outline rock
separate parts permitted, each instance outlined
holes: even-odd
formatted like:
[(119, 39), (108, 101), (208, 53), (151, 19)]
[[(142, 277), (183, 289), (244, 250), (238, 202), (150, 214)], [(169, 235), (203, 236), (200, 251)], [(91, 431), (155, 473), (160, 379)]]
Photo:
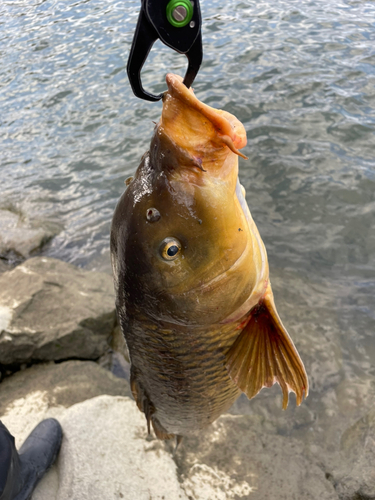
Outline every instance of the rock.
[(338, 496), (332, 485), (325, 477), (325, 473), (314, 458), (304, 453), (302, 443), (295, 439), (273, 434), (264, 418), (257, 416), (235, 416), (226, 414), (222, 416), (212, 425), (198, 435), (185, 440), (177, 457), (180, 480), (187, 495), (195, 500), (215, 499), (220, 500), (238, 499), (265, 500), (292, 500), (302, 499), (338, 500)]
[[(59, 418), (66, 413), (66, 408), (92, 397), (104, 394), (127, 396), (131, 394), (129, 386), (124, 380), (119, 379), (92, 361), (68, 361), (61, 363), (39, 364), (19, 372), (4, 380), (0, 385), (0, 419), (16, 438), (16, 445), (18, 449), (33, 428), (43, 419), (49, 417)], [(54, 500), (58, 482), (57, 469), (54, 465), (43, 482), (49, 493), (45, 496), (45, 500)]]
[(328, 472), (328, 476), (334, 485), (339, 496), (340, 500), (375, 500), (375, 409), (375, 408), (359, 420), (344, 433), (341, 440), (341, 465), (332, 471)]
[(40, 248), (54, 236), (54, 232), (47, 228), (41, 227), (34, 227), (19, 213), (15, 211), (0, 209), (0, 257), (15, 259), (25, 259), (29, 257), (31, 253)]
[(116, 323), (112, 277), (103, 273), (89, 272), (55, 259), (42, 257), (35, 257), (18, 266), (14, 269), (0, 275), (0, 365), (18, 365), (22, 363), (39, 360), (62, 360), (71, 358), (96, 359), (107, 349), (108, 340)]
[(160, 500), (165, 499), (188, 500), (177, 478), (176, 467), (171, 454), (166, 451), (163, 443), (156, 440), (148, 440), (144, 416), (139, 412), (134, 402), (127, 398), (106, 396), (101, 396), (75, 405), (65, 411), (58, 417), (63, 429), (64, 437), (57, 463), (39, 484), (34, 492), (32, 500), (69, 500), (73, 499), (88, 500), (118, 499), (131, 500)]
[(8, 260), (1, 258), (0, 259), (0, 274), (7, 271), (11, 270), (14, 267), (12, 266), (11, 266)]
[(52, 363), (38, 364), (18, 372), (7, 378), (0, 384), (0, 418), (9, 429), (17, 438), (17, 446), (23, 440), (37, 423), (45, 417), (59, 415), (64, 408), (93, 397), (104, 394), (126, 396), (130, 396), (131, 392), (127, 382), (116, 377), (92, 361), (68, 361), (56, 364)]
[(130, 383), (130, 363), (124, 356), (121, 352), (117, 352), (112, 350), (109, 350), (102, 356), (96, 362), (102, 367), (109, 371), (117, 377), (122, 378), (126, 380)]
[(125, 340), (119, 325), (117, 325), (113, 331), (112, 340), (112, 345), (113, 351), (112, 353), (111, 364), (109, 368), (111, 372), (115, 375), (119, 377), (125, 378), (130, 383), (130, 361), (129, 354)]
[[(127, 382), (116, 377), (93, 361), (68, 361), (61, 363), (41, 363), (13, 374), (11, 377), (7, 377), (0, 385), (0, 417), (8, 421), (7, 415), (13, 414), (16, 408), (22, 408), (25, 401), (38, 400), (40, 404), (40, 409), (33, 407), (31, 411), (35, 414), (41, 413), (41, 419), (48, 408), (64, 406), (68, 407), (85, 400), (104, 394), (116, 396), (130, 396), (131, 392)], [(19, 430), (14, 429), (14, 422), (9, 422), (10, 426), (19, 434)]]
[(112, 337), (112, 346), (114, 350), (115, 351), (121, 354), (128, 363), (130, 362), (129, 354), (124, 336), (121, 329), (120, 325), (117, 324), (115, 328), (114, 329)]
[(123, 378), (129, 382), (130, 384), (130, 371), (131, 369), (130, 364), (122, 354), (117, 352), (113, 352), (112, 357), (112, 362), (110, 370), (115, 376)]
[[(70, 381), (75, 379), (73, 367), (94, 365), (89, 362), (68, 362), (61, 372), (72, 373), (54, 390), (53, 385), (60, 375), (56, 372), (49, 377), (52, 386), (44, 393), (43, 372), (26, 375), (20, 374), (16, 386), (17, 399), (7, 405), (6, 416), (1, 418), (15, 436), (18, 448), (30, 431), (41, 419), (51, 416), (57, 417), (63, 427), (64, 437), (60, 455), (55, 465), (41, 481), (34, 493), (33, 500), (54, 500), (119, 498), (131, 500), (137, 499), (224, 500), (281, 500), (306, 499), (339, 500), (332, 484), (326, 478), (317, 461), (303, 453), (301, 444), (298, 440), (276, 435), (262, 417), (223, 415), (214, 424), (195, 436), (185, 438), (173, 460), (173, 442), (166, 443), (147, 437), (147, 428), (144, 416), (137, 408), (135, 402), (126, 397), (100, 396), (69, 407), (53, 406), (59, 402), (70, 403), (74, 398), (67, 400), (69, 391), (59, 400), (62, 385), (74, 389)], [(22, 378), (35, 381), (35, 391), (24, 396), (21, 386)], [(88, 372), (80, 394), (82, 396), (93, 375)], [(45, 374), (59, 365), (43, 367)], [(111, 378), (109, 372), (103, 372), (104, 377)]]

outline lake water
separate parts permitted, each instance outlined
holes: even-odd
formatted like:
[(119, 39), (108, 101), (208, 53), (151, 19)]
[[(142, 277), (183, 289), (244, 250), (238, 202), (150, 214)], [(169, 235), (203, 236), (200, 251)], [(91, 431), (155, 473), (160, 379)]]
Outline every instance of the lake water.
[[(248, 204), (266, 245), (278, 309), (304, 359), (310, 377), (311, 395), (299, 410), (279, 411), (279, 393), (275, 387), (250, 403), (241, 398), (232, 412), (267, 411), (278, 431), (332, 450), (338, 449), (341, 432), (372, 407), (375, 390), (375, 2), (358, 0), (304, 1), (285, 0), (235, 1), (202, 0), (204, 62), (193, 87), (200, 100), (235, 114), (245, 125), (249, 141), (244, 151), (250, 160), (240, 160), (240, 178), (246, 189)], [(109, 228), (115, 204), (124, 189), (124, 180), (134, 172), (143, 153), (147, 150), (154, 125), (160, 115), (161, 105), (136, 99), (130, 89), (125, 68), (139, 10), (139, 2), (110, 0), (52, 1), (13, 0), (0, 3), (0, 155), (1, 189), (0, 208), (15, 207), (33, 222), (56, 225), (60, 231), (43, 253), (86, 268), (109, 271)], [(142, 74), (145, 87), (157, 92), (165, 90), (164, 77), (167, 72), (185, 74), (186, 58), (157, 43)]]

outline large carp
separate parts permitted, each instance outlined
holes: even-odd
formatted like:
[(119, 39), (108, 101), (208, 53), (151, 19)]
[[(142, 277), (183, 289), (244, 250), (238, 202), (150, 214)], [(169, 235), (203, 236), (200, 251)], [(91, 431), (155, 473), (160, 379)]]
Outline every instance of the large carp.
[(131, 387), (139, 409), (145, 413), (150, 430), (150, 421), (158, 438), (164, 439), (188, 434), (209, 424), (230, 407), (242, 390), (251, 399), (263, 388), (279, 382), (283, 393), (283, 408), (287, 407), (289, 391), (295, 392), (298, 406), (308, 391), (308, 380), (303, 364), (276, 310), (270, 283), (266, 250), (245, 201), (243, 189), (238, 180), (238, 156), (246, 143), (246, 133), (242, 124), (228, 112), (214, 109), (200, 102), (193, 93), (184, 86), (180, 77), (169, 74), (167, 78), (168, 91), (164, 94), (161, 120), (155, 129), (149, 152), (144, 155), (135, 175), (116, 206), (111, 232), (111, 253), (115, 285), (117, 311), (128, 348), (131, 362)]

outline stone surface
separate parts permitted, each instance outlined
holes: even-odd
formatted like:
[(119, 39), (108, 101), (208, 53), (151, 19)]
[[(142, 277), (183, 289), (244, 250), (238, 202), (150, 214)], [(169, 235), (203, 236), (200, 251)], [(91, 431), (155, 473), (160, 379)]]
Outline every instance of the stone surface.
[(328, 474), (339, 496), (340, 500), (375, 500), (375, 407), (369, 413), (360, 419), (343, 434), (341, 441), (341, 465), (335, 468)]
[(125, 340), (119, 325), (117, 324), (112, 333), (111, 350), (106, 352), (97, 362), (102, 366), (110, 371), (118, 377), (124, 378), (130, 383), (130, 364), (129, 355)]
[[(368, 375), (365, 380), (346, 380), (341, 370), (340, 332), (332, 301), (333, 291), (305, 282), (289, 271), (279, 271), (272, 279), (278, 310), (300, 353), (310, 377), (311, 392), (309, 398), (297, 409), (293, 394), (287, 411), (281, 411), (281, 392), (278, 386), (264, 390), (250, 402), (242, 395), (231, 410), (234, 415), (225, 415), (199, 435), (184, 440), (173, 462), (173, 444), (147, 440), (145, 420), (133, 401), (124, 404), (124, 398), (109, 397), (99, 403), (94, 399), (65, 410), (68, 406), (101, 394), (130, 395), (128, 385), (94, 363), (73, 361), (56, 364), (39, 364), (6, 378), (0, 385), (0, 417), (16, 436), (18, 446), (41, 418), (52, 416), (58, 418), (66, 429), (66, 458), (61, 458), (44, 479), (35, 493), (34, 500), (62, 500), (66, 498), (155, 498), (201, 500), (278, 500), (283, 499), (364, 500), (375, 499), (374, 458), (374, 413), (370, 413), (345, 432), (341, 441), (341, 456), (337, 451), (343, 432), (362, 415), (368, 412), (375, 393), (374, 379)], [(66, 351), (62, 359), (81, 356), (81, 344), (75, 345), (77, 331), (84, 336), (83, 347), (96, 351), (92, 358), (101, 357), (101, 364), (121, 376), (129, 380), (129, 365), (126, 360), (126, 347), (118, 328), (114, 329), (114, 295), (110, 276), (86, 272), (52, 259), (31, 259), (15, 269), (0, 276), (0, 364), (6, 347), (17, 363), (38, 359), (49, 359), (39, 341), (46, 342), (57, 352), (55, 341)], [(143, 468), (144, 464), (172, 478), (175, 497), (159, 487), (156, 479)], [(100, 336), (101, 327), (95, 325), (94, 314), (106, 316), (100, 309), (109, 297), (107, 306), (112, 315), (107, 334)], [(109, 335), (114, 352), (107, 350)], [(51, 330), (56, 340), (47, 340)], [(73, 471), (69, 467), (71, 457), (75, 465)]]
[(89, 272), (55, 259), (42, 257), (35, 257), (11, 270), (0, 275), (0, 364), (13, 365), (38, 360), (60, 360), (72, 358), (96, 359), (106, 350), (109, 338), (116, 323), (112, 277), (103, 273)]
[(126, 380), (130, 383), (130, 364), (128, 360), (124, 356), (121, 352), (110, 350), (98, 359), (97, 362), (100, 366), (108, 370), (114, 375), (118, 377), (122, 378)]
[(177, 478), (176, 467), (171, 454), (165, 450), (164, 444), (156, 440), (147, 440), (147, 432), (144, 418), (130, 399), (119, 397), (101, 396), (70, 407), (59, 418), (64, 434), (62, 446), (56, 466), (40, 483), (34, 493), (32, 500), (69, 500), (73, 499), (86, 500), (120, 499), (129, 500), (160, 500), (164, 499), (188, 500)]
[(257, 417), (224, 415), (204, 432), (184, 440), (175, 457), (176, 464), (172, 459), (173, 443), (163, 443), (154, 439), (148, 439), (143, 415), (138, 411), (134, 402), (126, 398), (104, 396), (73, 406), (59, 416), (64, 432), (64, 441), (56, 467), (40, 484), (32, 500), (44, 500), (48, 498), (67, 500), (71, 498), (96, 500), (104, 498), (145, 499), (234, 500), (293, 500), (306, 499), (339, 500), (333, 486), (313, 458), (305, 456), (298, 441), (265, 432), (263, 419)]
[(89, 361), (69, 361), (60, 363), (43, 363), (35, 365), (30, 368), (20, 371), (5, 379), (0, 385), (0, 418), (9, 429), (16, 435), (18, 446), (37, 423), (45, 417), (59, 415), (64, 408), (94, 397), (104, 394), (126, 396), (131, 394), (129, 384), (124, 380), (116, 377), (96, 363)]
[[(43, 418), (53, 416), (61, 422), (64, 434), (63, 446), (56, 464), (41, 481), (34, 493), (33, 500), (93, 500), (107, 498), (139, 499), (224, 500), (292, 500), (307, 499), (338, 500), (338, 495), (316, 459), (304, 453), (301, 441), (276, 434), (274, 429), (263, 417), (223, 415), (211, 426), (196, 436), (185, 438), (173, 460), (174, 441), (165, 443), (148, 438), (145, 419), (132, 399), (116, 396), (100, 396), (66, 408), (62, 406), (87, 395), (95, 378), (91, 370), (98, 370), (97, 384), (102, 376), (113, 382), (113, 376), (91, 362), (68, 362), (58, 365), (37, 366), (14, 375), (1, 384), (4, 398), (8, 399), (4, 416), (0, 417), (16, 437), (17, 447), (21, 444), (33, 427)], [(74, 395), (74, 380), (79, 381), (81, 376), (84, 380), (78, 394)], [(30, 380), (30, 391), (21, 388), (26, 379)], [(46, 390), (42, 379), (50, 379), (50, 389)], [(12, 392), (17, 399), (8, 401)]]
[(52, 231), (51, 228), (43, 227), (33, 227), (22, 214), (15, 211), (0, 209), (0, 256), (5, 258), (9, 257), (13, 259), (18, 258), (25, 259), (29, 257), (31, 253), (39, 249), (54, 236), (55, 231)]
[[(15, 437), (17, 449), (19, 448), (33, 428), (43, 419), (49, 417), (54, 417), (60, 420), (66, 412), (66, 408), (85, 400), (103, 394), (126, 396), (130, 395), (130, 388), (126, 381), (118, 378), (92, 361), (69, 361), (56, 364), (52, 362), (35, 365), (30, 368), (19, 372), (4, 380), (0, 385), (0, 419)], [(58, 468), (53, 466), (43, 481), (45, 496), (39, 497), (47, 500), (54, 500), (58, 485)]]
[(11, 266), (8, 260), (0, 258), (0, 274), (7, 271), (11, 270), (14, 267), (12, 266)]
[[(41, 419), (48, 408), (61, 407), (68, 407), (85, 400), (104, 394), (116, 396), (131, 396), (129, 385), (126, 381), (116, 377), (93, 361), (66, 361), (61, 363), (41, 363), (13, 374), (11, 377), (7, 377), (0, 385), (0, 418), (4, 418), (8, 422), (10, 417), (6, 415), (13, 414), (16, 408), (22, 408), (25, 401), (38, 400), (35, 395), (39, 395), (40, 409), (34, 407), (29, 409), (32, 413), (37, 414), (41, 412)], [(18, 435), (20, 430), (14, 428), (14, 422), (9, 423)]]
[[(198, 435), (185, 440), (177, 456), (179, 474), (185, 491), (192, 499), (229, 500), (247, 499), (256, 500), (297, 500), (302, 499), (338, 500), (338, 496), (332, 485), (327, 479), (317, 460), (306, 454), (301, 441), (272, 433), (272, 429), (262, 417), (249, 415), (237, 416), (227, 414), (222, 416), (212, 425)], [(207, 484), (212, 488), (208, 495)]]

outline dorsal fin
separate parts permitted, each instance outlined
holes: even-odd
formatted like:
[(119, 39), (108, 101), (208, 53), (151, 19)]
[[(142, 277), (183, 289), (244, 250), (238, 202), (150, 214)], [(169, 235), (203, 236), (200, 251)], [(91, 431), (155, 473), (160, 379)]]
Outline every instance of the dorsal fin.
[(304, 366), (296, 349), (277, 313), (270, 284), (268, 284), (265, 296), (258, 305), (252, 309), (249, 321), (240, 334), (227, 354), (227, 360), (226, 367), (232, 379), (241, 390), (251, 399), (264, 387), (270, 387), (277, 382), (281, 386), (283, 394), (283, 409), (287, 408), (289, 392), (293, 391), (296, 395), (297, 405), (300, 405), (304, 397), (308, 396), (308, 380)]

